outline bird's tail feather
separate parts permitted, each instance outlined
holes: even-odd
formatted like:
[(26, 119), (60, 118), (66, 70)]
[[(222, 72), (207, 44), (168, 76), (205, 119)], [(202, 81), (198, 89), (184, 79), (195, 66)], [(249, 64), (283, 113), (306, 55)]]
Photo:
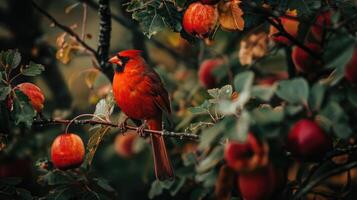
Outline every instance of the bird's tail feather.
[[(152, 134), (151, 137), (154, 161), (155, 170), (155, 174), (158, 180), (164, 180), (171, 179), (171, 181), (174, 177), (174, 174), (172, 166), (170, 161), (168, 155), (166, 148), (165, 143), (163, 136)], [(161, 119), (159, 120), (148, 120), (147, 122), (149, 129), (154, 130), (162, 130), (162, 124)]]

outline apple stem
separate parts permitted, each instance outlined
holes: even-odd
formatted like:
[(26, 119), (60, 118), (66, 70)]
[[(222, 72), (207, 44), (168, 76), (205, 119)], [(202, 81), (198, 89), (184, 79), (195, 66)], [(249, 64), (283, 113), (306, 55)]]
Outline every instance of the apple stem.
[(69, 126), (78, 119), (84, 117), (91, 117), (96, 118), (104, 122), (105, 122), (105, 120), (101, 118), (97, 115), (91, 114), (83, 114), (76, 116), (76, 117), (71, 120), (70, 120), (65, 129), (65, 134), (68, 133)]

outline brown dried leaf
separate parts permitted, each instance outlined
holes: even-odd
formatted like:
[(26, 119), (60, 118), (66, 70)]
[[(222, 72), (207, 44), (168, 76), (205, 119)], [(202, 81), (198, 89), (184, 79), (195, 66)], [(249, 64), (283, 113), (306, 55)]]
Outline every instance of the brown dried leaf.
[(239, 58), (242, 65), (251, 65), (253, 62), (255, 60), (262, 57), (267, 54), (268, 48), (268, 37), (267, 33), (263, 32), (258, 32), (260, 33), (255, 33), (248, 35), (245, 39), (241, 40), (240, 45), (239, 54)]
[(97, 78), (100, 73), (99, 70), (95, 69), (90, 69), (92, 70), (87, 71), (85, 75), (85, 82), (88, 87), (88, 88), (92, 89), (95, 81), (96, 81)]
[(239, 6), (241, 2), (240, 0), (232, 0), (228, 1), (222, 1), (218, 4), (219, 20), (221, 27), (224, 29), (232, 31), (236, 31), (238, 30), (242, 31), (244, 27), (243, 11), (242, 10)]

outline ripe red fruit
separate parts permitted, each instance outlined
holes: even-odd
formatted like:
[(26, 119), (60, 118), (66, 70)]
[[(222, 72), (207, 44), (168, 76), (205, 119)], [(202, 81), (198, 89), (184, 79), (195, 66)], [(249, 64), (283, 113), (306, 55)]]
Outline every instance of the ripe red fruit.
[(207, 38), (210, 34), (213, 31), (218, 19), (218, 12), (216, 8), (214, 6), (210, 5), (205, 5), (200, 2), (195, 2), (191, 4), (190, 4), (186, 11), (184, 12), (183, 21), (183, 27), (186, 32), (191, 34), (192, 35), (202, 38)]
[(134, 142), (138, 135), (137, 134), (135, 131), (128, 131), (125, 135), (119, 134), (116, 136), (115, 141), (115, 150), (117, 154), (121, 156), (126, 158), (130, 157), (134, 155), (134, 150), (133, 145), (134, 147)]
[(260, 170), (248, 173), (240, 174), (238, 177), (238, 181), (239, 189), (244, 200), (266, 200), (270, 198), (284, 183), (284, 178), (282, 172), (277, 170), (270, 164), (267, 168)]
[(302, 119), (295, 123), (292, 127), (288, 135), (287, 142), (287, 147), (288, 149), (296, 159), (303, 161), (316, 161), (321, 160), (328, 151), (332, 149), (332, 141), (322, 130), (315, 122), (307, 119)]
[(315, 25), (312, 26), (311, 31), (312, 35), (316, 38), (317, 41), (321, 41), (323, 36), (326, 31), (326, 28), (331, 26), (331, 12), (329, 11), (325, 11), (318, 15), (315, 22)]
[(51, 158), (53, 163), (56, 168), (63, 170), (74, 168), (75, 168), (81, 165), (83, 161), (85, 153), (85, 150), (84, 145), (82, 140), (78, 135), (71, 133), (65, 133), (56, 137), (51, 147)]
[(201, 4), (206, 4), (213, 5), (217, 4), (220, 0), (199, 0), (203, 3)]
[[(322, 65), (321, 61), (315, 58), (307, 52), (301, 48), (299, 47), (295, 47), (292, 52), (292, 59), (296, 69), (299, 71), (304, 72), (311, 72), (319, 70), (322, 66)], [(316, 44), (312, 43), (310, 43), (306, 44), (306, 48), (307, 47), (317, 54), (321, 53), (322, 50), (320, 46)]]
[(41, 89), (34, 84), (26, 82), (27, 83), (22, 83), (16, 86), (14, 89), (17, 89), (24, 93), (29, 99), (33, 107), (37, 112), (41, 112), (44, 106), (44, 102), (45, 98)]
[(269, 148), (267, 144), (259, 141), (257, 139), (252, 133), (249, 133), (246, 143), (241, 143), (232, 141), (227, 143), (224, 154), (224, 157), (228, 166), (238, 172), (254, 171), (259, 168), (266, 167), (269, 161)]
[(345, 77), (349, 82), (353, 84), (357, 84), (357, 51), (356, 49), (351, 60), (346, 64), (345, 71)]
[(224, 63), (224, 60), (222, 59), (217, 58), (215, 59), (208, 59), (202, 62), (199, 69), (198, 73), (199, 79), (202, 85), (207, 88), (212, 88), (216, 86), (217, 82), (217, 81), (213, 74), (213, 70), (218, 67)]

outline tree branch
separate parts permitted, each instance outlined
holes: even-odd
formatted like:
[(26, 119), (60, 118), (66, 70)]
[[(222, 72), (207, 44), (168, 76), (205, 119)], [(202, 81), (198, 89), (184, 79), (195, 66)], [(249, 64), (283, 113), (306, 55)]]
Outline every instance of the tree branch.
[[(244, 1), (243, 4), (257, 11), (257, 13), (260, 13), (266, 16), (266, 18), (265, 19), (273, 26), (278, 30), (279, 30), (279, 34), (285, 37), (291, 41), (291, 42), (305, 51), (315, 58), (317, 59), (321, 59), (320, 55), (316, 53), (302, 43), (297, 39), (291, 35), (287, 32), (279, 19), (278, 19), (280, 15), (279, 12), (270, 10), (259, 6), (258, 7), (257, 3), (250, 1)], [(274, 21), (273, 19), (270, 18), (273, 18), (277, 20), (278, 21)]]
[(109, 54), (110, 41), (111, 33), (111, 13), (109, 5), (109, 0), (100, 0), (99, 3), (99, 7), (98, 11), (100, 19), (100, 29), (98, 45), (97, 55), (100, 67), (103, 72), (109, 79), (111, 81), (114, 75), (113, 71), (112, 66), (111, 64), (107, 62)]
[[(157, 47), (163, 49), (168, 53), (174, 58), (179, 59), (182, 61), (191, 63), (195, 63), (194, 60), (183, 56), (161, 42), (153, 38), (149, 40), (147, 40), (156, 46)], [(134, 33), (142, 35), (145, 37), (143, 33), (139, 29), (136, 24), (131, 22), (123, 17), (119, 15), (112, 14), (112, 19), (113, 19), (120, 24), (126, 28), (130, 30)], [(93, 9), (97, 10), (99, 9), (99, 5), (95, 2), (92, 0), (77, 0), (81, 2), (87, 3), (87, 5)]]
[(319, 176), (315, 179), (311, 181), (304, 187), (298, 191), (296, 193), (293, 198), (295, 200), (302, 198), (303, 195), (307, 194), (310, 190), (316, 186), (321, 182), (326, 179), (332, 176), (351, 169), (357, 167), (357, 162), (355, 161), (335, 168), (328, 172), (324, 174)]
[(33, 0), (32, 2), (32, 6), (38, 10), (41, 14), (47, 17), (50, 21), (54, 23), (54, 25), (58, 27), (73, 37), (87, 50), (91, 53), (97, 58), (97, 52), (91, 47), (81, 39), (81, 37), (77, 34), (70, 28), (60, 23), (51, 15), (43, 9), (36, 3)]
[[(83, 125), (87, 124), (94, 125), (103, 125), (118, 128), (120, 128), (120, 125), (118, 124), (113, 123), (109, 121), (92, 120), (73, 120), (75, 121), (64, 119), (38, 119), (33, 122), (33, 125), (44, 126), (42, 125), (57, 124), (67, 124), (71, 123), (79, 125)], [(172, 137), (182, 139), (198, 140), (199, 136), (194, 134), (186, 133), (179, 133), (167, 131), (166, 130), (160, 131), (154, 130), (144, 129), (144, 132), (152, 134), (160, 135), (166, 137)], [(133, 130), (138, 130), (138, 127), (133, 126), (129, 125), (125, 125), (126, 129)]]

